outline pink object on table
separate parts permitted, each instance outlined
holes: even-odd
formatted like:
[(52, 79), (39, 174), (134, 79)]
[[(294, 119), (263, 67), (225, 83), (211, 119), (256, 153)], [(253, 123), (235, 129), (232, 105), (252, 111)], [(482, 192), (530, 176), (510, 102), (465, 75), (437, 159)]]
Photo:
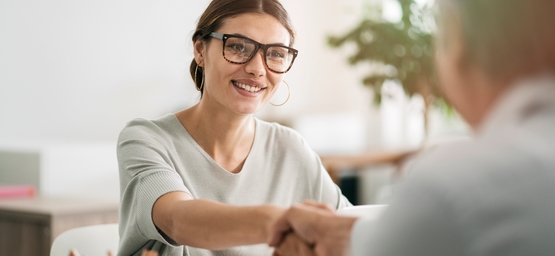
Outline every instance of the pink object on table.
[(36, 190), (34, 186), (24, 185), (19, 185), (15, 186), (0, 186), (0, 198), (21, 197), (31, 197), (35, 195), (36, 194)]

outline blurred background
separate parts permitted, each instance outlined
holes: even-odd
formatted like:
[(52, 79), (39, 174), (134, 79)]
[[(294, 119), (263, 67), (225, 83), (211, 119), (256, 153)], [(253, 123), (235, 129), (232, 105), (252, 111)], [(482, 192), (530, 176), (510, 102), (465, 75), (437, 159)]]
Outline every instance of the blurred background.
[[(38, 195), (118, 200), (119, 190), (115, 145), (119, 133), (128, 121), (138, 117), (152, 119), (195, 105), (199, 98), (188, 71), (192, 56), (191, 36), (197, 21), (210, 0), (183, 1), (179, 0), (148, 1), (142, 0), (96, 1), (55, 0), (51, 1), (25, 0), (0, 0), (0, 185), (28, 185), (34, 187)], [(291, 87), (291, 98), (284, 106), (276, 107), (269, 105), (255, 115), (261, 119), (278, 122), (297, 129), (320, 156), (355, 156), (372, 152), (387, 152), (417, 147), (430, 140), (437, 140), (468, 134), (467, 126), (454, 114), (437, 106), (429, 110), (427, 137), (424, 124), (424, 100), (418, 96), (409, 97), (398, 82), (386, 81), (381, 88), (381, 102), (376, 104), (374, 91), (362, 83), (372, 64), (349, 65), (348, 57), (356, 52), (356, 45), (347, 43), (337, 48), (330, 46), (329, 37), (343, 35), (357, 26), (372, 10), (382, 19), (395, 23), (401, 21), (402, 9), (397, 0), (281, 0), (290, 14), (297, 33), (296, 47), (300, 52), (292, 70), (284, 77)], [(391, 182), (391, 165), (370, 163), (354, 168), (346, 164), (339, 177), (357, 177), (355, 194), (359, 203), (377, 203), (377, 189)], [(280, 102), (285, 98), (286, 92), (284, 86), (273, 101)], [(432, 1), (416, 1), (417, 6), (424, 6)]]

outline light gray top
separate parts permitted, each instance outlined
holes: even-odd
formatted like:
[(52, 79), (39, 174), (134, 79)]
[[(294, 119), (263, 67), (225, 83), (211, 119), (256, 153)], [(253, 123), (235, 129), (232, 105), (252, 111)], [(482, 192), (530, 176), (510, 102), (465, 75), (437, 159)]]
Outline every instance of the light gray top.
[(424, 255), (428, 256), (441, 255), (495, 256), (500, 255), (555, 255), (555, 77), (547, 76), (522, 81), (505, 94), (490, 114), (474, 140), (443, 146), (416, 162), (406, 178), (396, 188), (390, 205), (377, 222), (365, 219), (357, 221), (352, 232), (352, 246), (356, 256), (377, 255)]
[(179, 246), (159, 232), (152, 221), (151, 214), (154, 202), (162, 195), (172, 191), (183, 191), (198, 199), (208, 199), (232, 205), (255, 205), (269, 203), (285, 207), (309, 199), (328, 203), (339, 208), (350, 205), (322, 166), (319, 156), (311, 150), (297, 132), (275, 123), (269, 123), (256, 119), (255, 141), (240, 173), (234, 174), (227, 171), (217, 164), (196, 142), (172, 113), (156, 120), (137, 119), (129, 122), (120, 134), (117, 147), (120, 177), (121, 200), (120, 219), (120, 245), (118, 255), (139, 255), (142, 249), (153, 249), (159, 251), (161, 256), (174, 255), (271, 255), (272, 250), (265, 245), (243, 246), (215, 252), (189, 247)]

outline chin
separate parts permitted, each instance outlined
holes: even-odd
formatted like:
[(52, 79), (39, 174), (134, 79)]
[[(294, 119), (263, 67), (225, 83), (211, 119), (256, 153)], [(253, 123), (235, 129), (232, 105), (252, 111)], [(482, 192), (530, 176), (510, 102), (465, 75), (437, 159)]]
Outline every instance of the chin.
[(256, 106), (240, 106), (235, 109), (235, 113), (236, 112), (240, 114), (247, 115), (253, 114), (259, 111), (262, 108), (258, 105)]

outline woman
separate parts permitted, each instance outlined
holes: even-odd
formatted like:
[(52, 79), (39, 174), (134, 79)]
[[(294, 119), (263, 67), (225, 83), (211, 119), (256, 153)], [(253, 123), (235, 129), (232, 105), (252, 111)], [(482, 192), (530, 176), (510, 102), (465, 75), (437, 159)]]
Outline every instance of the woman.
[(121, 189), (120, 249), (118, 255), (136, 255), (144, 249), (154, 250), (164, 255), (270, 255), (272, 250), (263, 244), (268, 239), (270, 224), (284, 212), (285, 207), (307, 199), (326, 203), (339, 208), (350, 204), (323, 168), (319, 158), (293, 130), (254, 118), (253, 114), (267, 104), (283, 82), (283, 74), (290, 69), (298, 52), (292, 48), (294, 33), (286, 12), (277, 0), (213, 0), (200, 19), (193, 37), (194, 58), (190, 70), (197, 89), (202, 93), (199, 103), (190, 108), (153, 120), (132, 120), (121, 133), (118, 142), (118, 155)]

